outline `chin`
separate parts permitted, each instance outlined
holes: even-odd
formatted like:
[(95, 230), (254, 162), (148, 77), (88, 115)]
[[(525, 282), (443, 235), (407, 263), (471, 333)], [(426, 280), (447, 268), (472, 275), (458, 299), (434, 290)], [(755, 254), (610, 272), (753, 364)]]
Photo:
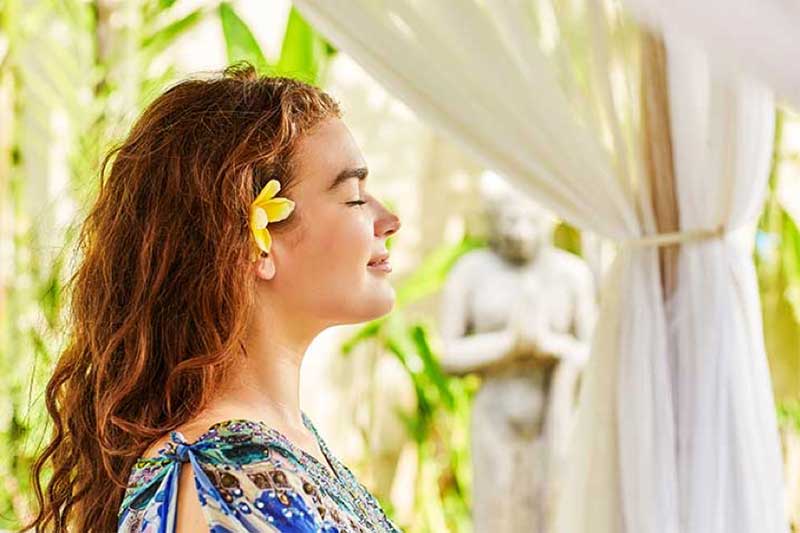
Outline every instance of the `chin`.
[(376, 304), (375, 308), (375, 315), (372, 319), (380, 318), (390, 313), (394, 308), (396, 299), (394, 289), (390, 287), (391, 294), (383, 298), (381, 298), (380, 302)]
[(363, 317), (359, 322), (365, 322), (381, 318), (387, 315), (393, 311), (395, 304), (395, 293), (393, 288), (389, 286), (389, 291), (380, 295), (380, 296), (372, 299), (360, 315)]

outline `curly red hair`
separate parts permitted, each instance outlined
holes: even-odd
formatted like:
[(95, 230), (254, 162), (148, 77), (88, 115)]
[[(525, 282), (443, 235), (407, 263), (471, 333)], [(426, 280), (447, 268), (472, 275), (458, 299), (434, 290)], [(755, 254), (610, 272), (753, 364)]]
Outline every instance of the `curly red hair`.
[[(259, 76), (249, 63), (238, 63), (211, 79), (187, 79), (169, 88), (145, 109), (124, 141), (106, 155), (100, 168), (100, 192), (80, 230), (81, 263), (68, 284), (70, 298), (68, 342), (46, 387), (46, 406), (53, 423), (52, 438), (33, 464), (32, 479), (39, 510), (23, 529), (109, 533), (117, 529), (117, 517), (131, 468), (153, 440), (191, 419), (208, 402), (235, 356), (243, 351), (241, 340), (253, 305), (254, 281), (247, 268), (251, 245), (247, 208), (270, 179), (279, 179), (284, 197), (292, 192), (292, 158), (297, 139), (327, 118), (342, 116), (337, 102), (319, 88), (290, 78)], [(269, 228), (277, 233), (295, 224), (297, 213)], [(43, 479), (52, 467), (52, 475), (44, 488)]]

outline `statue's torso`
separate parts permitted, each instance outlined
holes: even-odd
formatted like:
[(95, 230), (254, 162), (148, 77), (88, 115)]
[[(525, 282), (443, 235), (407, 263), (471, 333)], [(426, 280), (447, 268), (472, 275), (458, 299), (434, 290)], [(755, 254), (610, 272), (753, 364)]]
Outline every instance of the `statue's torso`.
[[(570, 276), (570, 258), (563, 255), (567, 253), (546, 246), (532, 263), (520, 266), (510, 265), (494, 252), (483, 250), (474, 267), (473, 281), (467, 302), (467, 314), (470, 324), (470, 333), (494, 332), (506, 328), (514, 312), (523, 312), (533, 320), (545, 321), (546, 330), (569, 333), (574, 313), (574, 283)], [(476, 395), (473, 407), (475, 415), (486, 420), (500, 431), (508, 431), (508, 436), (528, 440), (540, 433), (551, 376), (556, 366), (551, 358), (544, 360), (532, 356), (524, 358), (509, 359), (480, 370), (483, 385)]]
[(485, 253), (476, 266), (472, 286), (467, 299), (467, 311), (471, 332), (477, 333), (503, 330), (511, 319), (511, 314), (520, 304), (526, 315), (546, 322), (546, 329), (564, 333), (569, 331), (574, 311), (574, 300), (572, 283), (563, 263), (562, 252), (545, 247), (536, 260), (526, 265), (518, 266), (510, 265), (494, 253)]

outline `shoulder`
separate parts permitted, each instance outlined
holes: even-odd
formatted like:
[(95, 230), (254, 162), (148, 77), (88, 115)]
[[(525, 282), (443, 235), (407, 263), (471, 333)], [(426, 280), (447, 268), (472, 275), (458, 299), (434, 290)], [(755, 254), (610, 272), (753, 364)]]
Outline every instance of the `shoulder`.
[(278, 531), (273, 527), (288, 516), (292, 517), (292, 525), (298, 522), (316, 523), (316, 505), (317, 487), (291, 449), (257, 423), (248, 421), (228, 421), (215, 425), (199, 438), (189, 442), (179, 433), (173, 433), (167, 441), (161, 439), (151, 447), (158, 456), (141, 458), (133, 467), (119, 515), (120, 531), (128, 532), (148, 530), (165, 522), (174, 522), (178, 532), (218, 527), (218, 531), (247, 529), (261, 531)]
[(198, 416), (166, 432), (160, 437), (151, 443), (141, 456), (143, 458), (155, 458), (161, 456), (161, 452), (170, 446), (173, 432), (177, 432), (182, 438), (189, 442), (195, 442), (201, 440), (213, 433), (217, 433), (232, 422), (236, 421), (236, 416), (224, 416), (213, 419), (206, 416)]
[(548, 261), (557, 266), (557, 270), (561, 275), (566, 277), (578, 285), (582, 285), (593, 281), (593, 273), (584, 259), (570, 252), (554, 247), (546, 247)]
[(490, 249), (484, 247), (471, 250), (458, 257), (453, 264), (448, 274), (449, 277), (464, 276), (470, 276), (481, 272), (498, 262), (497, 258)]

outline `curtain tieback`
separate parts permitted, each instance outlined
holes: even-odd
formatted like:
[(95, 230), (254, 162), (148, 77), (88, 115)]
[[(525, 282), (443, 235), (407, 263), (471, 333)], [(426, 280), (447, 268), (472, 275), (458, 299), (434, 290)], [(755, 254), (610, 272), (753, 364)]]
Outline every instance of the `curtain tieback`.
[(725, 233), (725, 225), (721, 225), (713, 229), (692, 229), (676, 232), (658, 234), (637, 238), (621, 240), (620, 244), (624, 246), (662, 246), (687, 242), (713, 239), (722, 237)]

